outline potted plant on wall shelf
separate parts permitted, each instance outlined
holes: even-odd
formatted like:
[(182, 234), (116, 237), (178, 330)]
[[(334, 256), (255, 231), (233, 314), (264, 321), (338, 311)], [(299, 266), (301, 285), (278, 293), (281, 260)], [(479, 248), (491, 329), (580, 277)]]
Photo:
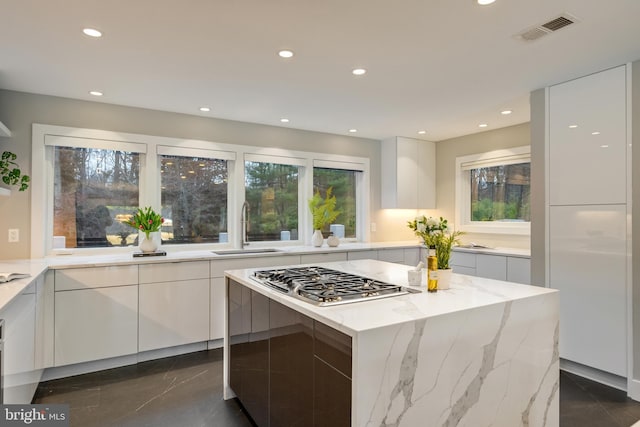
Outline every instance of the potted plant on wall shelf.
[(314, 247), (321, 247), (324, 239), (321, 231), (326, 225), (331, 223), (342, 213), (336, 209), (336, 197), (332, 193), (332, 187), (328, 187), (326, 191), (324, 199), (321, 195), (319, 190), (314, 194), (313, 198), (309, 200), (309, 207), (312, 213), (314, 232), (311, 240)]
[(18, 155), (5, 150), (0, 158), (0, 177), (2, 178), (2, 182), (7, 185), (19, 185), (19, 191), (25, 191), (29, 186), (30, 178), (27, 174), (22, 174), (18, 164), (15, 161)]

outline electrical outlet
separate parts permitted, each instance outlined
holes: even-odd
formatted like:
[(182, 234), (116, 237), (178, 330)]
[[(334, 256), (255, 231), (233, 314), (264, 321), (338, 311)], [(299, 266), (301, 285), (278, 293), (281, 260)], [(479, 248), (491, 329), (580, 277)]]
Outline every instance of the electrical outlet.
[(8, 242), (10, 243), (19, 242), (19, 229), (9, 229), (8, 232)]
[(376, 224), (377, 223), (373, 222), (370, 224), (370, 228), (371, 232), (376, 232), (377, 229)]

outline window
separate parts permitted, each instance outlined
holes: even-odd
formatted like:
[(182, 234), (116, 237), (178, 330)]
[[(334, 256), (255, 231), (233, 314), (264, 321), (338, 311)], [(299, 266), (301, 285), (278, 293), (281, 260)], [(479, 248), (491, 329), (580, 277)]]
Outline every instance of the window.
[(529, 147), (520, 147), (512, 149), (490, 152), (478, 155), (459, 157), (456, 162), (458, 173), (456, 184), (457, 199), (456, 222), (462, 230), (474, 232), (508, 233), (525, 234), (530, 231), (530, 154)]
[(54, 152), (53, 235), (68, 248), (123, 246), (131, 245), (138, 236), (137, 231), (122, 223), (139, 205), (139, 176), (140, 154), (131, 152), (83, 147), (79, 148), (56, 146)]
[(298, 200), (299, 188), (298, 184), (299, 172), (298, 166), (286, 164), (252, 161), (245, 161), (245, 199), (248, 204), (248, 217), (247, 232), (249, 241), (298, 240)]
[(170, 155), (160, 155), (161, 177), (161, 213), (165, 220), (161, 230), (162, 244), (197, 243), (215, 243), (228, 241), (227, 228), (227, 187), (228, 173), (226, 160), (197, 157), (189, 157)]
[(324, 197), (328, 188), (332, 188), (332, 193), (336, 198), (336, 208), (341, 212), (334, 224), (328, 225), (322, 231), (326, 236), (331, 232), (336, 236), (340, 238), (356, 238), (357, 222), (357, 201), (356, 197), (357, 175), (361, 172), (351, 170), (314, 167), (313, 176), (313, 182), (314, 194), (317, 190)]

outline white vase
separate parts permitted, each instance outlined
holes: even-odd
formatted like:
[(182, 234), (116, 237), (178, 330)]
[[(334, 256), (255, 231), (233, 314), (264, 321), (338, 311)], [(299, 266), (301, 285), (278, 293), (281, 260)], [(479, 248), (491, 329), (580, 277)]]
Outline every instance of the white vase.
[(147, 238), (144, 234), (141, 241), (139, 245), (139, 249), (144, 253), (146, 253), (155, 252), (157, 248), (157, 245), (153, 238), (152, 234), (151, 232), (149, 238)]
[(312, 245), (315, 247), (320, 247), (323, 245), (324, 239), (321, 230), (315, 230), (312, 236), (311, 241)]
[(438, 290), (445, 290), (450, 288), (450, 283), (453, 270), (450, 268), (448, 269), (438, 269)]
[(329, 247), (336, 247), (339, 245), (340, 241), (340, 239), (336, 236), (332, 234), (327, 238), (327, 243)]

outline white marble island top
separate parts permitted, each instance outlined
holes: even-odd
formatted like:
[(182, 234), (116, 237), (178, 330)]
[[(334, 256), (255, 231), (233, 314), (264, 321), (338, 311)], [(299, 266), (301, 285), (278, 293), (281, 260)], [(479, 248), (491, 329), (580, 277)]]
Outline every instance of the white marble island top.
[(430, 293), (426, 292), (426, 287), (409, 287), (407, 279), (407, 271), (413, 267), (373, 260), (354, 260), (354, 261), (322, 263), (324, 267), (356, 274), (423, 291), (423, 292), (373, 300), (321, 307), (289, 296), (267, 287), (250, 278), (254, 271), (263, 269), (226, 270), (226, 275), (250, 288), (298, 311), (352, 336), (360, 332), (402, 323), (420, 320), (451, 313), (557, 292), (551, 289), (512, 283), (465, 275), (452, 274), (451, 289)]
[[(433, 293), (426, 292), (332, 306), (319, 307), (269, 288), (251, 279), (252, 269), (226, 271), (226, 276), (253, 290), (352, 337), (351, 425), (355, 427), (386, 426), (406, 427), (431, 426), (558, 427), (559, 421), (558, 291), (470, 276), (453, 274), (451, 288)], [(324, 263), (318, 265), (406, 286), (409, 267), (373, 260)], [(225, 398), (231, 397), (228, 383), (229, 336), (225, 336)]]

